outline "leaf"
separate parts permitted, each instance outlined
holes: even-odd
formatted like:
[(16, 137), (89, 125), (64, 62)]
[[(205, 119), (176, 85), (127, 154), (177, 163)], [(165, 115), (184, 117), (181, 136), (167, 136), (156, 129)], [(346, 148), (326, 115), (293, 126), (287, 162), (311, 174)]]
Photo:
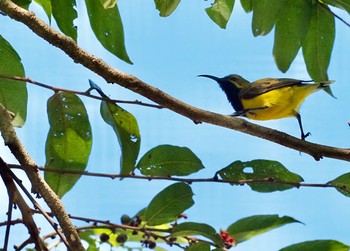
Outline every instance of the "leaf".
[(100, 1), (102, 5), (105, 9), (112, 8), (117, 5), (118, 0), (100, 0)]
[(87, 8), (90, 24), (93, 31), (96, 37), (103, 47), (110, 52), (122, 60), (128, 63), (132, 64), (132, 63), (126, 51), (124, 37), (124, 33), (122, 21), (119, 12), (117, 5), (112, 8), (105, 9), (102, 5), (100, 1), (92, 0), (85, 0)]
[(256, 236), (264, 233), (287, 224), (292, 223), (301, 223), (301, 222), (291, 217), (287, 216), (280, 217), (277, 215), (257, 215), (245, 218), (239, 220), (228, 227), (227, 231), (229, 235), (233, 236), (237, 243), (243, 242), (252, 238)]
[(311, 9), (311, 5), (309, 1), (301, 0), (281, 0), (281, 5), (283, 7), (278, 15), (279, 17), (276, 23), (273, 53), (277, 67), (283, 72), (286, 72), (289, 68), (292, 62), (296, 56), (302, 44), (307, 33), (310, 21)]
[(145, 212), (144, 219), (149, 226), (153, 226), (171, 222), (177, 219), (179, 215), (192, 206), (194, 202), (192, 198), (193, 194), (191, 187), (189, 185), (182, 183), (176, 183), (169, 186), (157, 194), (152, 200), (149, 204)]
[(311, 19), (308, 32), (303, 43), (302, 48), (303, 54), (308, 72), (312, 79), (316, 81), (321, 81), (328, 80), (327, 70), (329, 65), (330, 59), (335, 37), (335, 24), (334, 17), (330, 12), (325, 9), (329, 7), (323, 7), (319, 4), (315, 4), (312, 9), (311, 15)]
[(33, 0), (37, 3), (42, 7), (48, 17), (48, 18), (51, 23), (52, 8), (51, 4), (51, 0)]
[(52, 168), (62, 170), (63, 173), (45, 172), (45, 179), (52, 189), (61, 197), (71, 189), (82, 175), (64, 173), (64, 170), (84, 171), (86, 167), (90, 153), (92, 144), (92, 135), (91, 128), (86, 110), (83, 103), (75, 94), (63, 92), (58, 92), (49, 99), (47, 103), (47, 110), (50, 124), (50, 128), (46, 142), (46, 161), (45, 168)]
[(338, 8), (339, 8), (346, 10), (350, 15), (350, 2), (347, 0), (322, 0), (322, 2), (332, 5)]
[(344, 174), (331, 181), (330, 181), (326, 184), (329, 184), (335, 187), (339, 192), (348, 197), (350, 197), (350, 173), (345, 173), (347, 174)]
[(225, 29), (230, 17), (233, 10), (235, 0), (215, 0), (214, 5), (213, 3), (211, 7), (205, 9), (205, 10), (208, 15), (220, 28)]
[(23, 8), (28, 10), (29, 6), (30, 5), (32, 1), (30, 0), (13, 0), (14, 3), (19, 6)]
[(240, 3), (241, 1), (241, 5), (245, 12), (248, 13), (252, 11), (253, 9), (253, 0), (241, 0)]
[(140, 148), (141, 138), (139, 129), (136, 118), (130, 113), (119, 106), (115, 104), (108, 102), (101, 102), (100, 112), (105, 122), (111, 126), (114, 130), (118, 138), (119, 144), (121, 149), (120, 168), (120, 174), (130, 174), (134, 170), (136, 162), (139, 152)]
[(74, 21), (77, 17), (77, 12), (75, 8), (76, 6), (76, 1), (74, 0), (64, 0), (66, 1), (58, 0), (51, 0), (52, 12), (53, 17), (56, 21), (59, 28), (64, 34), (70, 37), (76, 41), (77, 39), (77, 28), (74, 24)]
[(276, 22), (277, 17), (281, 9), (281, 0), (260, 0), (258, 1), (253, 1), (253, 13), (252, 28), (253, 34), (254, 36), (263, 35), (267, 35), (273, 28)]
[(167, 145), (161, 145), (154, 148), (149, 151), (142, 157), (137, 165), (137, 168), (140, 169), (141, 173), (145, 175), (158, 176), (185, 176), (198, 171), (204, 167), (201, 161), (190, 149), (186, 147), (182, 147)]
[(350, 247), (350, 246), (344, 244), (338, 241), (334, 240), (316, 240), (312, 241), (308, 241), (291, 245), (284, 248), (280, 249), (280, 251), (301, 251), (299, 250), (308, 251), (316, 251), (314, 250), (321, 251), (348, 251)]
[(256, 180), (265, 179), (271, 179), (271, 182), (261, 182), (247, 183), (251, 188), (253, 190), (259, 192), (266, 192), (281, 191), (293, 188), (293, 185), (279, 184), (277, 182), (287, 182), (298, 183), (303, 181), (302, 177), (297, 174), (291, 172), (287, 169), (280, 163), (276, 161), (266, 160), (254, 160), (246, 162), (236, 161), (232, 163), (227, 167), (219, 171), (218, 173), (223, 180), (233, 180), (238, 181), (243, 180), (258, 179)]
[(193, 244), (192, 244), (187, 248), (185, 248), (185, 251), (210, 251), (210, 245), (207, 243), (201, 242), (197, 242)]
[(159, 12), (159, 15), (163, 17), (166, 17), (170, 15), (176, 9), (180, 2), (180, 0), (154, 0), (156, 7), (156, 8)]
[[(7, 110), (11, 112), (14, 116), (12, 123), (13, 126), (19, 127), (23, 126), (26, 120), (27, 114), (27, 104), (28, 96), (27, 91), (26, 84), (27, 83), (8, 79), (0, 78), (0, 103), (4, 105)], [(25, 77), (24, 69), (20, 57), (14, 49), (9, 42), (7, 42), (0, 34), (0, 62), (2, 62), (0, 65), (0, 73), (13, 76)]]
[(210, 240), (220, 247), (221, 247), (225, 246), (220, 236), (215, 230), (214, 228), (209, 225), (201, 223), (191, 222), (186, 222), (176, 225), (173, 229), (173, 230), (171, 234), (173, 237), (178, 237), (195, 236), (199, 235), (209, 239)]

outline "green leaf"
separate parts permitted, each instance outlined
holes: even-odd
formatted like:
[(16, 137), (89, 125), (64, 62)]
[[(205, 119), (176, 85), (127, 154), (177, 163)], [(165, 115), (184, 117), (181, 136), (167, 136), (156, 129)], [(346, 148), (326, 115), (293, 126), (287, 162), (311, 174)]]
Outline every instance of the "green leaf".
[(212, 241), (217, 245), (221, 247), (225, 246), (220, 236), (215, 230), (214, 228), (209, 225), (200, 223), (192, 222), (186, 222), (176, 225), (173, 229), (173, 230), (171, 234), (173, 237), (177, 237), (196, 236), (202, 236)]
[(180, 2), (180, 0), (154, 0), (156, 7), (156, 8), (159, 12), (159, 15), (163, 17), (166, 17), (170, 15), (177, 7)]
[(266, 160), (254, 160), (246, 162), (236, 161), (232, 163), (227, 167), (219, 171), (218, 173), (223, 180), (232, 180), (237, 181), (254, 179), (258, 180), (265, 179), (269, 179), (272, 181), (261, 182), (247, 183), (254, 191), (261, 192), (266, 192), (281, 191), (293, 188), (293, 185), (279, 184), (277, 182), (286, 182), (299, 183), (303, 181), (302, 177), (297, 174), (291, 172), (287, 169), (280, 163), (276, 161)]
[(210, 245), (207, 243), (201, 242), (197, 242), (193, 244), (192, 244), (187, 248), (185, 248), (185, 251), (210, 251)]
[(235, 0), (215, 0), (214, 5), (213, 3), (211, 7), (205, 9), (205, 10), (208, 15), (220, 28), (225, 29), (230, 17), (233, 10)]
[(250, 12), (253, 10), (253, 0), (241, 0), (241, 5), (245, 12), (249, 13)]
[(192, 206), (194, 202), (192, 198), (193, 194), (191, 187), (189, 185), (182, 183), (176, 183), (169, 186), (157, 194), (152, 200), (149, 204), (144, 215), (144, 219), (148, 225), (153, 226), (171, 222), (177, 219), (179, 215)]
[(140, 148), (141, 138), (139, 129), (136, 118), (130, 113), (119, 106), (115, 104), (108, 102), (103, 101), (101, 104), (100, 111), (104, 121), (112, 127), (117, 135), (121, 151), (120, 168), (121, 166), (120, 173), (123, 174), (130, 174), (134, 170), (136, 162), (139, 152)]
[(198, 171), (204, 167), (201, 161), (191, 150), (186, 147), (181, 147), (169, 145), (161, 145), (154, 148), (149, 151), (142, 157), (137, 165), (137, 168), (140, 169), (141, 173), (145, 175), (158, 176), (185, 176)]
[(252, 28), (253, 34), (254, 36), (263, 35), (267, 35), (273, 28), (276, 22), (277, 17), (280, 11), (282, 6), (281, 4), (281, 0), (260, 0), (258, 1), (253, 1), (253, 13)]
[(75, 94), (62, 92), (58, 92), (49, 99), (47, 103), (47, 110), (50, 124), (50, 128), (46, 142), (46, 161), (45, 168), (52, 168), (62, 170), (62, 173), (50, 172), (45, 172), (45, 179), (52, 189), (61, 197), (71, 189), (82, 175), (64, 173), (64, 170), (81, 171), (85, 170), (91, 150), (92, 140), (92, 135), (91, 128), (86, 110), (83, 103)]
[(118, 0), (100, 0), (100, 1), (102, 5), (105, 9), (112, 8), (117, 5)]
[(77, 12), (75, 8), (76, 6), (76, 1), (74, 0), (64, 0), (66, 1), (58, 0), (51, 0), (52, 12), (53, 16), (56, 21), (59, 28), (64, 34), (70, 37), (76, 41), (77, 39), (77, 29), (75, 25), (74, 26), (74, 21), (77, 17)]
[(279, 18), (278, 18), (276, 23), (273, 53), (277, 67), (283, 72), (286, 72), (289, 68), (292, 62), (296, 56), (302, 44), (307, 33), (310, 21), (311, 10), (311, 6), (312, 6), (308, 0), (281, 0), (281, 6), (284, 6), (278, 14)]
[(280, 249), (280, 251), (301, 251), (299, 250), (306, 251), (316, 251), (314, 250), (321, 251), (348, 251), (350, 247), (350, 246), (346, 245), (345, 244), (335, 240), (316, 240), (312, 241), (308, 241), (291, 245), (287, 247)]
[(42, 7), (48, 17), (49, 21), (51, 21), (52, 10), (51, 1), (52, 0), (33, 0), (37, 3)]
[(326, 184), (329, 184), (335, 187), (339, 192), (348, 197), (350, 197), (350, 173), (345, 173), (347, 174), (344, 174), (331, 181), (330, 181)]
[[(8, 111), (10, 111), (14, 116), (12, 122), (13, 126), (19, 127), (23, 126), (26, 120), (27, 112), (27, 102), (28, 96), (27, 92), (26, 83), (18, 81), (0, 78), (0, 103), (2, 103)], [(0, 65), (0, 73), (13, 76), (25, 77), (25, 72), (19, 56), (12, 46), (0, 35), (0, 62), (2, 62)]]
[(14, 3), (23, 8), (28, 10), (29, 6), (30, 5), (32, 1), (30, 0), (13, 0)]
[[(227, 231), (229, 235), (233, 236), (235, 241), (238, 243), (248, 240), (256, 236), (264, 233), (287, 224), (292, 223), (301, 223), (301, 222), (291, 217), (287, 216), (280, 217), (277, 215), (257, 215), (245, 218), (239, 220), (228, 227)], [(299, 249), (302, 250), (304, 249)]]
[(340, 8), (346, 10), (350, 15), (350, 2), (347, 0), (322, 0), (323, 3), (324, 1), (324, 3), (332, 5), (338, 8)]
[(100, 1), (92, 0), (85, 0), (87, 8), (90, 24), (93, 31), (96, 37), (103, 47), (110, 52), (122, 60), (128, 63), (132, 64), (132, 63), (126, 51), (124, 37), (124, 33), (122, 21), (119, 12), (117, 5), (112, 8), (105, 9)]
[(303, 43), (302, 48), (303, 53), (308, 72), (313, 80), (317, 81), (321, 81), (328, 80), (327, 70), (329, 65), (330, 59), (335, 37), (335, 24), (334, 17), (330, 12), (325, 9), (329, 7), (323, 7), (319, 4), (315, 4), (312, 9), (311, 15), (311, 19), (308, 32)]

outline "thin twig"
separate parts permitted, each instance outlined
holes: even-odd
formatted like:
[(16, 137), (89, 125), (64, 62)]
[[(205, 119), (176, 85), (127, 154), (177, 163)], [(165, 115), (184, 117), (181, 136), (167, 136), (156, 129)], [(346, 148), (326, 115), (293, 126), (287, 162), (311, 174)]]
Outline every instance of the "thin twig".
[(338, 15), (336, 14), (332, 11), (331, 10), (326, 4), (322, 3), (319, 0), (318, 2), (320, 5), (322, 7), (336, 18), (342, 22), (347, 26), (350, 28), (350, 24)]
[(91, 94), (87, 91), (84, 92), (67, 89), (56, 87), (41, 83), (30, 78), (24, 77), (14, 76), (3, 74), (0, 73), (0, 78), (8, 79), (13, 80), (30, 83), (31, 84), (47, 89), (51, 90), (55, 92), (62, 91), (62, 92), (73, 93), (79, 95), (88, 97), (94, 99), (112, 103), (118, 103), (131, 104), (149, 107), (161, 109), (165, 107), (163, 107), (155, 104), (146, 103), (137, 100), (133, 101), (119, 100), (102, 97)]

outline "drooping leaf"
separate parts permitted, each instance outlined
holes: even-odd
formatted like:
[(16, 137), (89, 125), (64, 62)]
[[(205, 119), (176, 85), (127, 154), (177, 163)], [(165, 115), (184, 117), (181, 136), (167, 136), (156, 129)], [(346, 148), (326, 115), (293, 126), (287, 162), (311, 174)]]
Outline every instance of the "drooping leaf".
[(52, 14), (57, 23), (58, 26), (61, 31), (66, 35), (70, 37), (76, 41), (77, 39), (77, 28), (74, 24), (74, 21), (77, 17), (76, 5), (76, 1), (74, 0), (64, 0), (66, 1), (58, 0), (51, 0)]
[(159, 15), (163, 17), (166, 17), (172, 14), (175, 9), (176, 9), (180, 2), (180, 0), (154, 0), (156, 7), (156, 8), (159, 12)]
[(118, 0), (100, 0), (100, 1), (102, 5), (105, 9), (112, 8), (117, 5)]
[(120, 174), (130, 174), (134, 170), (139, 152), (140, 148), (141, 138), (139, 129), (136, 118), (130, 113), (119, 106), (115, 104), (108, 102), (103, 101), (101, 104), (100, 111), (103, 118), (105, 122), (111, 126), (114, 130), (118, 138), (119, 144), (121, 149), (120, 168)]
[(93, 31), (96, 37), (103, 47), (110, 52), (122, 60), (128, 63), (132, 64), (132, 63), (126, 51), (124, 37), (124, 33), (122, 21), (119, 12), (117, 4), (112, 8), (105, 9), (101, 2), (96, 0), (85, 0), (87, 8), (90, 24)]
[(321, 1), (327, 4), (329, 4), (338, 8), (340, 8), (346, 10), (350, 15), (350, 2), (347, 0), (323, 0)]
[(187, 248), (185, 248), (185, 251), (210, 251), (210, 245), (207, 243), (202, 242), (198, 242), (193, 244), (192, 244)]
[(280, 251), (301, 251), (299, 250), (306, 251), (348, 251), (350, 247), (350, 246), (335, 240), (315, 240), (313, 241), (308, 241), (291, 245), (287, 247), (280, 249)]
[(28, 9), (30, 4), (31, 4), (32, 1), (30, 0), (13, 0), (14, 3), (21, 7), (25, 9)]
[(145, 175), (158, 176), (184, 176), (198, 171), (204, 167), (201, 161), (191, 150), (186, 147), (181, 147), (169, 145), (161, 145), (154, 148), (149, 151), (142, 157), (137, 165), (137, 168), (140, 169), (141, 173)]
[(236, 161), (232, 163), (227, 167), (219, 171), (218, 173), (223, 180), (232, 180), (236, 181), (245, 180), (255, 179), (256, 180), (268, 179), (271, 181), (265, 182), (259, 182), (247, 183), (254, 191), (261, 192), (266, 192), (281, 191), (293, 188), (294, 186), (286, 184), (280, 184), (277, 182), (287, 182), (298, 183), (303, 181), (302, 177), (297, 174), (291, 172), (287, 169), (280, 163), (276, 161), (266, 160), (254, 160), (246, 162)]
[(286, 72), (289, 68), (292, 62), (296, 56), (302, 44), (307, 33), (310, 21), (311, 10), (311, 6), (310, 0), (280, 0), (283, 7), (278, 14), (279, 18), (278, 18), (276, 23), (273, 53), (277, 67), (283, 72)]
[(192, 200), (193, 194), (192, 190), (189, 185), (182, 183), (176, 183), (169, 186), (157, 194), (152, 200), (149, 204), (145, 212), (144, 218), (147, 224), (151, 226), (158, 225), (171, 222), (177, 219), (182, 212), (191, 207), (194, 203), (193, 198)]
[(334, 41), (335, 37), (335, 25), (334, 16), (327, 10), (319, 4), (315, 4), (312, 9), (311, 15), (311, 19), (308, 32), (303, 43), (302, 48), (303, 54), (308, 72), (312, 79), (316, 81), (321, 81), (328, 80), (328, 76), (327, 71), (329, 64)]
[[(13, 126), (19, 127), (23, 126), (26, 120), (27, 112), (27, 102), (28, 96), (27, 92), (26, 83), (7, 79), (3, 78), (0, 78), (0, 103), (4, 105), (6, 109), (12, 113), (14, 117), (12, 121)], [(13, 76), (25, 77), (24, 69), (19, 56), (12, 46), (0, 35), (0, 73)]]
[(350, 173), (346, 173), (327, 183), (328, 184), (335, 186), (338, 191), (348, 197), (350, 197)]
[(277, 17), (282, 6), (281, 4), (281, 0), (260, 0), (258, 1), (253, 1), (253, 10), (252, 31), (254, 36), (263, 35), (267, 35), (273, 28), (276, 22)]
[(33, 0), (37, 3), (42, 7), (48, 17), (49, 21), (51, 21), (52, 10), (51, 1), (52, 0)]
[(241, 0), (240, 3), (241, 1), (241, 5), (245, 12), (249, 13), (250, 12), (253, 10), (253, 0)]
[(301, 223), (301, 222), (291, 217), (287, 216), (280, 217), (277, 215), (256, 215), (250, 217), (244, 218), (239, 220), (228, 227), (227, 231), (229, 235), (233, 236), (236, 242), (238, 243), (242, 242), (269, 231), (287, 224), (292, 223)]
[(220, 28), (225, 29), (230, 17), (233, 10), (235, 0), (215, 0), (211, 7), (205, 9), (205, 10), (208, 15)]
[(214, 228), (207, 224), (192, 222), (185, 222), (175, 226), (171, 234), (174, 237), (196, 236), (202, 236), (212, 241), (217, 245), (221, 247), (225, 246), (220, 236), (215, 230)]
[(46, 156), (46, 161), (45, 168), (59, 169), (63, 173), (53, 172), (45, 172), (45, 179), (52, 189), (61, 197), (71, 189), (77, 182), (81, 175), (75, 174), (64, 173), (65, 170), (80, 171), (84, 171), (86, 167), (90, 153), (92, 144), (92, 135), (91, 128), (87, 113), (83, 103), (75, 94), (63, 92), (58, 92), (49, 99), (47, 103), (47, 109), (49, 120), (50, 128), (46, 142), (46, 146), (45, 150)]

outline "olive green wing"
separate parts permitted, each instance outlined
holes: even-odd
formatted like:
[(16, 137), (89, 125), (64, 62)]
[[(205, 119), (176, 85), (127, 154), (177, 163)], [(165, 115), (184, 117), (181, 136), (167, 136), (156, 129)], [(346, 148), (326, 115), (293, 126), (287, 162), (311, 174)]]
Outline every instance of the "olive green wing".
[(250, 99), (270, 91), (284, 87), (297, 85), (301, 85), (306, 82), (313, 82), (311, 81), (307, 81), (294, 79), (286, 78), (264, 78), (251, 83), (250, 85), (245, 88), (242, 89), (239, 94), (240, 98), (246, 99)]

